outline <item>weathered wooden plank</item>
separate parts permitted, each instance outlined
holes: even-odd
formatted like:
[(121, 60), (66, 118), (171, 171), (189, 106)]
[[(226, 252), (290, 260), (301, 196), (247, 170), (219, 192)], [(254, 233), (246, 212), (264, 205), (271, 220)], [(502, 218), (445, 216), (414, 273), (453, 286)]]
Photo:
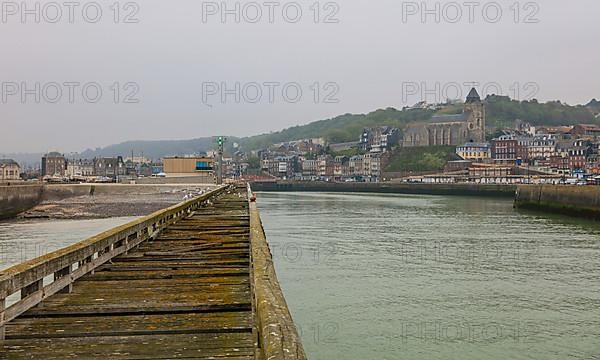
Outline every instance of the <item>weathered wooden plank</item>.
[[(169, 227), (134, 248), (126, 245), (128, 253), (105, 260), (116, 247), (103, 248), (99, 258), (84, 262), (82, 270), (69, 271), (70, 267), (64, 266), (55, 272), (56, 286), (64, 286), (63, 282), (76, 275), (80, 278), (73, 285), (70, 293), (56, 294), (47, 298), (8, 324), (0, 357), (10, 359), (171, 359), (175, 358), (196, 359), (255, 359), (258, 347), (252, 294), (249, 208), (245, 192), (238, 190), (227, 191), (211, 200), (211, 205), (196, 208), (190, 216), (171, 225), (172, 217), (163, 221)], [(32, 286), (29, 295), (32, 299), (43, 292)], [(94, 265), (94, 274), (82, 272)], [(101, 257), (103, 262), (100, 267), (95, 264)]]
[(159, 335), (143, 336), (121, 336), (70, 338), (53, 338), (30, 340), (5, 340), (3, 347), (5, 359), (61, 359), (172, 359), (176, 358), (180, 359), (220, 357), (225, 358), (234, 356), (252, 358), (255, 347), (251, 333), (233, 333), (227, 334), (220, 333), (216, 334)]
[[(98, 272), (93, 276), (86, 276), (79, 281), (91, 281), (120, 280), (133, 280), (156, 279), (168, 279), (191, 278), (218, 277), (248, 277), (250, 271), (248, 267), (211, 267), (208, 268), (174, 269), (146, 270), (142, 270), (138, 269), (134, 272), (124, 271), (119, 271), (115, 270)], [(197, 281), (205, 281), (201, 279)]]
[(32, 318), (20, 318), (7, 324), (6, 339), (26, 339), (50, 337), (83, 337), (116, 336), (189, 333), (250, 332), (253, 324), (252, 314), (246, 310), (242, 312), (192, 313), (174, 314), (153, 314), (114, 316), (60, 317)]

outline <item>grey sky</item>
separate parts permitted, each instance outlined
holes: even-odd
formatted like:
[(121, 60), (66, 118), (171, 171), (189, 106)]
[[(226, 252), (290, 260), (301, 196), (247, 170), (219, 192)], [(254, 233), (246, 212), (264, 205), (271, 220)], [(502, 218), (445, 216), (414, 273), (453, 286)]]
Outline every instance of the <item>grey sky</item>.
[[(488, 1), (479, 2), (471, 24), (466, 6), (458, 23), (449, 23), (443, 16), (438, 24), (431, 14), (423, 24), (418, 13), (403, 20), (403, 2), (395, 0), (359, 1), (338, 1), (339, 12), (332, 17), (339, 23), (324, 23), (325, 16), (336, 11), (334, 6), (325, 7), (327, 1), (320, 2), (319, 24), (314, 22), (313, 0), (296, 2), (304, 12), (299, 22), (286, 22), (281, 13), (285, 0), (275, 7), (274, 23), (269, 22), (268, 7), (261, 6), (264, 11), (261, 22), (249, 24), (243, 16), (237, 24), (231, 14), (223, 24), (218, 14), (202, 19), (203, 2), (189, 0), (165, 1), (150, 0), (138, 1), (139, 11), (134, 17), (140, 23), (123, 23), (123, 17), (136, 8), (123, 9), (127, 1), (120, 2), (120, 23), (115, 24), (110, 6), (115, 1), (97, 1), (104, 13), (97, 23), (87, 23), (80, 13), (85, 1), (75, 8), (74, 23), (70, 23), (67, 6), (59, 23), (48, 23), (42, 14), (39, 24), (31, 14), (24, 22), (4, 3), (6, 22), (0, 22), (0, 76), (7, 102), (0, 101), (0, 152), (77, 151), (133, 139), (180, 139), (225, 134), (242, 136), (271, 131), (351, 112), (362, 113), (389, 106), (400, 107), (420, 101), (421, 94), (403, 97), (403, 83), (424, 83), (432, 90), (439, 84), (474, 82), (500, 84), (504, 94), (514, 96), (515, 84), (521, 89), (519, 97), (524, 98), (535, 89), (537, 98), (544, 101), (558, 99), (571, 103), (584, 103), (600, 95), (600, 49), (598, 45), (600, 3), (596, 0), (569, 2), (557, 0), (538, 1), (539, 12), (531, 17), (539, 23), (525, 23), (526, 16), (537, 10), (526, 1), (520, 2), (519, 22), (515, 24), (514, 0), (497, 2), (504, 11), (498, 23), (488, 23), (482, 15), (482, 8)], [(227, 83), (229, 87), (255, 82), (261, 84), (279, 81), (273, 104), (265, 94), (259, 103), (250, 103), (243, 96), (237, 104), (231, 94), (223, 104), (216, 94), (203, 103), (203, 82)], [(78, 82), (73, 103), (69, 102), (66, 86), (60, 101), (51, 104), (43, 97), (36, 103), (33, 95), (28, 95), (24, 104), (8, 83), (26, 83), (29, 88), (50, 83)], [(98, 83), (104, 94), (98, 103), (88, 103), (81, 95), (81, 86), (92, 81)], [(295, 82), (300, 85), (304, 96), (296, 103), (285, 102), (281, 94), (282, 85)], [(138, 104), (122, 103), (125, 95), (136, 88), (121, 89), (128, 81), (139, 85)], [(111, 87), (114, 82), (120, 83), (119, 103), (115, 104)], [(339, 90), (330, 103), (323, 100), (337, 85)], [(320, 84), (319, 102), (314, 102), (314, 83)], [(48, 8), (47, 19), (54, 17), (53, 9)], [(538, 88), (523, 88), (529, 83), (536, 83)], [(449, 17), (456, 16), (452, 8), (447, 8)], [(434, 1), (428, 1), (428, 8), (434, 9)], [(54, 94), (50, 85), (48, 99)], [(440, 97), (429, 95), (430, 101)], [(295, 15), (292, 6), (288, 14)], [(27, 1), (32, 9), (35, 2)]]

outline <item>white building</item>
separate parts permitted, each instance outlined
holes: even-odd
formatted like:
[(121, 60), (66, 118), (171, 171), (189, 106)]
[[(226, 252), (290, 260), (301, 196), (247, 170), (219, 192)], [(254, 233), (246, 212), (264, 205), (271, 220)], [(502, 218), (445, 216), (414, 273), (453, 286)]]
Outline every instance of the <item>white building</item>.
[(19, 180), (20, 176), (21, 169), (19, 164), (15, 161), (11, 159), (0, 159), (0, 181)]

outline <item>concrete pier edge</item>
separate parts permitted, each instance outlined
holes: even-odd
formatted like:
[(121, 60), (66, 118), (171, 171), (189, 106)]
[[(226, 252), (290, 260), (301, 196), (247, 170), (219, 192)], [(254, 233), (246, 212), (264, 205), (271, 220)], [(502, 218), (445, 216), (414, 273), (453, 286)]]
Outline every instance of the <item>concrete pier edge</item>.
[[(250, 202), (250, 233), (253, 273), (253, 282), (258, 328), (258, 339), (261, 343), (259, 347), (264, 351), (264, 359), (279, 359), (302, 360), (307, 359), (299, 336), (277, 278), (271, 253), (257, 207), (255, 202)], [(252, 192), (249, 187), (249, 197)]]
[(515, 207), (517, 208), (534, 210), (555, 213), (575, 217), (585, 218), (595, 220), (600, 220), (600, 186), (582, 186), (550, 185), (520, 185), (517, 189), (515, 197)]

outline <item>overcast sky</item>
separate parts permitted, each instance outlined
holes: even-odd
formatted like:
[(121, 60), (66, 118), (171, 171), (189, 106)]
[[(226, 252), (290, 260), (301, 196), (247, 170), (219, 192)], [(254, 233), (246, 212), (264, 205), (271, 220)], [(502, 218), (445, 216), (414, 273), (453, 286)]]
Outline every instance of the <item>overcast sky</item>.
[[(0, 153), (15, 152), (78, 151), (128, 140), (155, 139), (182, 139), (223, 134), (243, 136), (272, 131), (346, 113), (364, 113), (387, 106), (400, 107), (425, 99), (431, 102), (449, 96), (468, 94), (467, 82), (478, 82), (491, 93), (499, 85), (503, 94), (521, 98), (534, 97), (544, 101), (558, 99), (572, 104), (587, 103), (592, 97), (600, 97), (600, 48), (598, 44), (600, 4), (597, 0), (546, 0), (535, 3), (509, 1), (481, 2), (467, 6), (440, 2), (437, 24), (434, 0), (429, 2), (425, 23), (417, 4), (395, 0), (347, 0), (334, 3), (309, 1), (240, 4), (239, 24), (234, 11), (222, 21), (220, 4), (193, 0), (120, 2), (118, 14), (111, 1), (96, 1), (103, 14), (96, 16), (97, 7), (84, 1), (71, 8), (61, 4), (62, 17), (57, 20), (57, 6), (40, 6), (40, 23), (36, 23), (35, 2), (27, 0), (30, 15), (9, 2), (3, 2), (0, 30), (0, 79), (3, 85), (0, 106)], [(222, 102), (223, 83), (231, 91)], [(239, 103), (235, 102), (235, 83), (239, 83)], [(40, 83), (39, 100), (36, 104), (36, 83)], [(228, 1), (228, 9), (235, 9), (235, 1)], [(102, 97), (96, 97), (97, 88), (102, 89)], [(86, 83), (87, 99), (82, 93)]]

